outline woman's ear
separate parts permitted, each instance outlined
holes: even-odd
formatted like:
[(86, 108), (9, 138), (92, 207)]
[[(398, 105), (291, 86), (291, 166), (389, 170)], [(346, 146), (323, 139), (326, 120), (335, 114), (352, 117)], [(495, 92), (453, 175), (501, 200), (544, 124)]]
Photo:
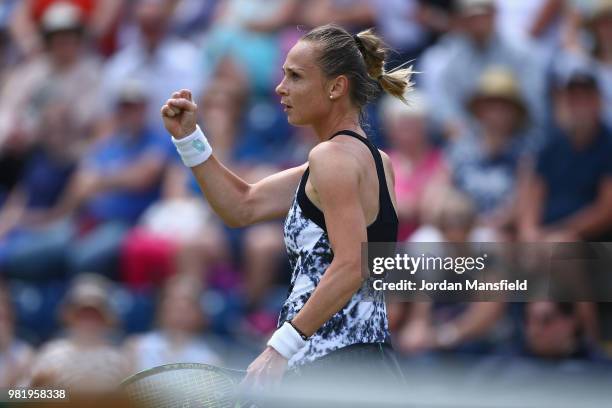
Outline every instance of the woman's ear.
[(339, 99), (339, 98), (348, 93), (349, 82), (347, 77), (344, 75), (340, 75), (331, 81), (329, 94), (329, 98), (333, 100)]

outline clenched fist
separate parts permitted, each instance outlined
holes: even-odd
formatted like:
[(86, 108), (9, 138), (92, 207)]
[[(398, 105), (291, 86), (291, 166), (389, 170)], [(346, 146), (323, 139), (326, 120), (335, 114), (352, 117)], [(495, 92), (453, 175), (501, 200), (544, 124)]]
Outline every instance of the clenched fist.
[(197, 114), (197, 106), (193, 101), (191, 91), (183, 89), (173, 93), (171, 97), (161, 109), (161, 113), (165, 128), (175, 139), (179, 139), (189, 135), (196, 130)]

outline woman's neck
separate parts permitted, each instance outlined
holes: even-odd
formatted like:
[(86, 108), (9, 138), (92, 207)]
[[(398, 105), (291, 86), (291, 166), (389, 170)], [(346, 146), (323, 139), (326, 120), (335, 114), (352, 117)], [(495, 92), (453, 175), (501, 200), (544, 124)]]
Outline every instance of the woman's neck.
[(343, 114), (336, 115), (330, 114), (325, 120), (320, 123), (311, 125), (313, 128), (320, 142), (326, 141), (330, 139), (332, 135), (341, 130), (352, 130), (364, 136), (363, 132), (359, 123), (359, 115), (355, 112), (346, 112)]

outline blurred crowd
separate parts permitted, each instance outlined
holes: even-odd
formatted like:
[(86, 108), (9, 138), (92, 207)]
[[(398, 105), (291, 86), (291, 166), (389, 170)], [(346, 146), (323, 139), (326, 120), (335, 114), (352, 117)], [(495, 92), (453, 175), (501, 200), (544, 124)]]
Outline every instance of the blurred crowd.
[[(289, 127), (274, 90), (286, 52), (309, 28), (334, 21), (354, 33), (373, 26), (393, 48), (387, 70), (408, 63), (419, 71), (408, 105), (383, 96), (367, 110), (367, 135), (389, 154), (394, 167), (401, 242), (536, 242), (611, 241), (612, 225), (612, 0), (3, 0), (0, 7), (0, 387), (19, 384), (73, 384), (83, 388), (111, 386), (130, 373), (168, 362), (197, 362), (244, 367), (274, 329), (289, 277), (280, 222), (239, 229), (225, 228), (207, 206), (189, 170), (183, 167), (164, 129), (158, 110), (175, 89), (193, 89), (203, 127), (219, 159), (248, 182), (304, 162), (316, 138), (306, 129)], [(520, 304), (482, 303), (458, 304), (421, 303), (388, 305), (395, 348), (406, 357), (461, 354), (548, 362), (561, 368), (569, 362), (604, 363), (612, 357), (612, 308), (606, 303), (537, 302)]]

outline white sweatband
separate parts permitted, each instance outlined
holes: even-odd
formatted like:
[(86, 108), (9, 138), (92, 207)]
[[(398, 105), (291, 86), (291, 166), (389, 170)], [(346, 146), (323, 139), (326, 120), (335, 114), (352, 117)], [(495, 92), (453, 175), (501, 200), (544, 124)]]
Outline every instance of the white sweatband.
[(196, 130), (191, 134), (183, 138), (179, 139), (172, 137), (173, 142), (185, 166), (190, 167), (194, 167), (206, 161), (212, 154), (212, 148), (204, 134), (198, 125), (196, 125)]
[(297, 331), (289, 322), (285, 322), (281, 327), (277, 329), (267, 343), (267, 345), (275, 349), (280, 354), (288, 360), (292, 358), (301, 348), (305, 346), (307, 342), (301, 336)]

